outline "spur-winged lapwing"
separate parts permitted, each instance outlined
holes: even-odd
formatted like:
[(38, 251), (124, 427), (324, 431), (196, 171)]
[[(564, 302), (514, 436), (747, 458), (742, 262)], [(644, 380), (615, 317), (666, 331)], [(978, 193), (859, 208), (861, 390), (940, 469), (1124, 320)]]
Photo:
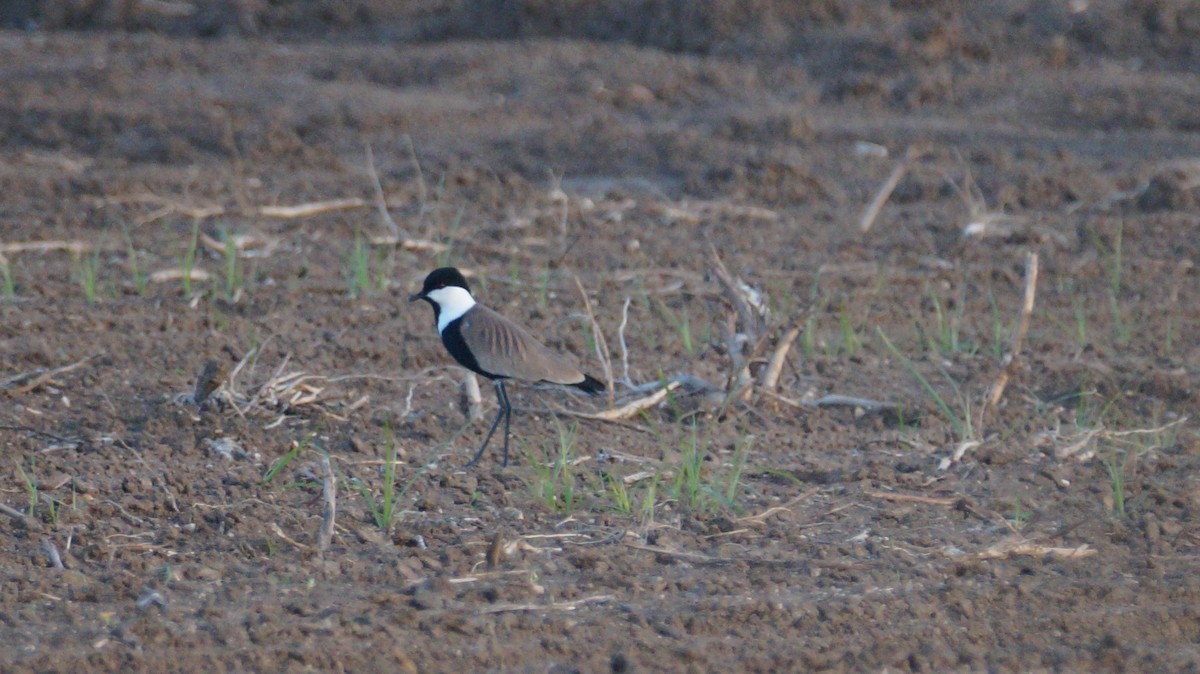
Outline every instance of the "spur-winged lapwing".
[(591, 395), (606, 389), (602, 382), (584, 373), (563, 356), (549, 349), (525, 329), (485, 306), (476, 302), (463, 275), (454, 267), (445, 267), (434, 270), (426, 277), (421, 292), (411, 295), (408, 301), (425, 300), (432, 306), (438, 331), (447, 350), (459, 364), (493, 381), (499, 404), (499, 410), (482, 444), (468, 466), (472, 466), (479, 460), (503, 417), (506, 422), (502, 465), (507, 465), (511, 409), (504, 383), (508, 379), (575, 387)]

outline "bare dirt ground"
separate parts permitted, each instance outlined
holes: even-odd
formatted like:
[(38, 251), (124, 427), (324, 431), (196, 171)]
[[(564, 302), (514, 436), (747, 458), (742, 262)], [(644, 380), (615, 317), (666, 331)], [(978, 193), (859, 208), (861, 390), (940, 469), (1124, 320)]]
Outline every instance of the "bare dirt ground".
[[(0, 671), (1195, 671), (1200, 668), (1200, 442), (1195, 425), (1200, 389), (1200, 7), (1185, 1), (778, 3), (571, 2), (425, 3), (86, 2), (7, 3), (0, 19), (0, 387)], [(603, 375), (578, 278), (611, 354), (619, 406), (652, 392), (627, 386), (687, 375), (685, 387), (620, 422), (586, 419), (609, 403), (514, 388), (514, 464), (501, 470), (496, 452), (465, 470), (495, 408), (485, 382), (483, 421), (468, 422), (460, 394), (463, 375), (442, 351), (427, 307), (404, 301), (431, 268), (449, 262), (470, 272), (482, 298)], [(1013, 352), (1034, 253), (1038, 270), (1026, 334)], [(723, 286), (709, 246), (753, 294)], [(751, 388), (729, 392), (747, 359)], [(197, 379), (221, 385), (197, 406)], [(734, 306), (759, 296), (770, 316)], [(781, 366), (775, 388), (762, 384), (773, 359)]]

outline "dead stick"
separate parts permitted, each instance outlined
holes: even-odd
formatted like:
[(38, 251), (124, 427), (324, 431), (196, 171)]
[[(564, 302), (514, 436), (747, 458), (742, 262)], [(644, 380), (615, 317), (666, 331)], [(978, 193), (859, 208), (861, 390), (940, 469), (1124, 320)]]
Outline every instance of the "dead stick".
[(335, 477), (328, 454), (322, 454), (321, 462), (323, 473), (323, 494), (324, 506), (321, 526), (319, 531), (318, 546), (320, 552), (323, 557), (331, 542), (335, 529), (337, 505), (337, 487)]
[(468, 372), (463, 379), (463, 396), (466, 408), (468, 420), (472, 422), (477, 422), (483, 419), (482, 397), (477, 377), (473, 372)]
[(926, 153), (926, 149), (916, 146), (910, 146), (906, 151), (905, 155), (884, 182), (864, 211), (860, 219), (860, 231), (864, 233), (870, 230), (878, 214), (910, 167), (910, 165)]
[(604, 374), (605, 383), (610, 409), (615, 403), (615, 393), (612, 373), (611, 358), (606, 340), (595, 316), (588, 295), (579, 278), (575, 276), (574, 281), (583, 301), (595, 338), (596, 353), (601, 363)]
[(630, 297), (626, 297), (623, 305), (621, 322), (618, 329), (618, 337), (622, 355), (623, 375), (623, 383), (627, 386), (632, 387), (632, 383), (629, 373), (628, 349), (625, 337), (625, 331), (628, 321), (628, 312), (632, 301)]
[(23, 252), (33, 252), (66, 251), (77, 256), (95, 247), (91, 244), (80, 241), (69, 241), (53, 240), (50, 241), (19, 242), (0, 244), (0, 253), (13, 254)]
[(811, 406), (820, 408), (829, 407), (857, 407), (869, 412), (875, 412), (885, 410), (895, 410), (898, 406), (894, 403), (841, 395), (830, 394), (814, 401), (804, 403)]
[[(744, 401), (748, 400), (753, 391), (752, 381), (749, 370), (754, 355), (763, 344), (761, 330), (763, 326), (738, 282), (727, 269), (714, 246), (709, 242), (710, 267), (721, 285), (729, 302), (734, 306), (737, 319), (729, 315), (725, 338), (732, 363), (732, 373), (727, 385), (727, 390), (731, 392), (740, 392), (740, 398)], [(751, 347), (749, 356), (744, 355), (737, 339), (738, 321)]]
[(956, 498), (930, 497), (897, 493), (883, 492), (866, 492), (865, 496), (896, 502), (910, 502), (934, 505), (949, 506), (957, 504), (961, 499)]
[(761, 385), (764, 389), (772, 391), (776, 389), (788, 353), (801, 331), (800, 326), (795, 326), (787, 331), (778, 344), (762, 377)]
[(401, 238), (397, 236), (387, 235), (385, 236), (372, 236), (369, 240), (372, 245), (377, 246), (389, 246), (398, 247), (404, 250), (420, 252), (427, 251), (436, 253), (445, 251), (450, 249), (449, 245), (422, 239)]
[(65, 366), (48, 370), (41, 368), (11, 377), (0, 382), (0, 390), (16, 387), (20, 387), (14, 392), (19, 394), (34, 389), (58, 375), (67, 373), (79, 368), (91, 361), (95, 356), (89, 356), (85, 358)]
[(1098, 552), (1094, 549), (1089, 547), (1086, 543), (1073, 548), (1044, 546), (1029, 542), (1025, 542), (1007, 545), (1002, 542), (972, 555), (978, 559), (1000, 559), (1018, 555), (1041, 557), (1049, 556), (1056, 559), (1078, 559), (1093, 556)]
[(333, 211), (359, 208), (367, 205), (366, 201), (360, 198), (342, 198), (291, 205), (261, 206), (256, 209), (259, 216), (281, 219), (294, 219), (312, 216)]
[(0, 430), (6, 430), (24, 432), (43, 437), (61, 443), (71, 445), (78, 445), (80, 440), (60, 436), (23, 425), (18, 425), (0, 424)]
[(633, 401), (619, 408), (608, 409), (598, 413), (579, 413), (573, 416), (590, 419), (608, 421), (615, 421), (629, 418), (641, 411), (657, 404), (667, 397), (669, 393), (680, 386), (680, 382), (671, 382), (665, 386), (649, 396)]
[(272, 522), (270, 525), (271, 530), (281, 539), (300, 550), (309, 550), (310, 547), (293, 539), (285, 534), (277, 523)]
[(62, 561), (61, 556), (55, 544), (50, 538), (46, 537), (41, 539), (41, 545), (43, 552), (45, 552), (52, 567), (58, 569), (65, 569), (64, 565)]
[(372, 148), (369, 142), (366, 146), (366, 156), (368, 173), (373, 185), (376, 205), (380, 219), (392, 235), (401, 238), (408, 238), (401, 235), (401, 230), (389, 213), (384, 192), (376, 171)]
[(1025, 280), (1024, 297), (1020, 315), (1010, 339), (1008, 350), (1002, 360), (1003, 368), (989, 392), (986, 402), (988, 407), (995, 408), (1003, 394), (1008, 382), (1016, 368), (1016, 363), (1022, 347), (1023, 341), (1027, 333), (1035, 301), (1038, 272), (1038, 255), (1034, 251), (1026, 254), (1025, 267)]
[(413, 165), (417, 178), (418, 198), (423, 212), (425, 211), (428, 198), (426, 185), (422, 168), (416, 153), (414, 144), (409, 134), (403, 134), (402, 137), (406, 142), (410, 159)]
[(0, 513), (9, 517), (31, 528), (36, 524), (36, 520), (19, 511), (0, 502)]
[(491, 614), (505, 612), (528, 611), (548, 611), (552, 610), (563, 611), (571, 611), (583, 606), (596, 603), (607, 603), (615, 600), (614, 595), (598, 595), (568, 602), (545, 604), (504, 604), (487, 607), (481, 610), (481, 614)]

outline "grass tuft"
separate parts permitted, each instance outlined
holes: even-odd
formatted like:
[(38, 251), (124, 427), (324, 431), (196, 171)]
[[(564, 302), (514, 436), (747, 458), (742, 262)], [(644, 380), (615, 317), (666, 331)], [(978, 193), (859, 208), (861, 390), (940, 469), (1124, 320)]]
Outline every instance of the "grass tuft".
[(528, 460), (534, 471), (530, 486), (534, 498), (551, 511), (564, 513), (573, 511), (578, 505), (578, 486), (579, 480), (575, 474), (574, 449), (577, 437), (577, 425), (564, 426), (557, 418), (553, 417), (558, 432), (556, 446), (546, 449), (540, 457), (527, 452)]
[(974, 433), (969, 401), (958, 392), (956, 384), (950, 379), (950, 385), (954, 386), (964, 410), (963, 418), (956, 415), (940, 394), (934, 389), (926, 377), (918, 370), (913, 362), (902, 353), (888, 338), (881, 328), (877, 327), (876, 331), (888, 349), (901, 363), (909, 373), (927, 393), (945, 418), (951, 425), (957, 438), (961, 440), (973, 439)]
[(76, 268), (77, 278), (87, 303), (92, 305), (96, 304), (98, 297), (98, 282), (100, 262), (98, 250), (89, 255), (80, 255), (76, 260)]

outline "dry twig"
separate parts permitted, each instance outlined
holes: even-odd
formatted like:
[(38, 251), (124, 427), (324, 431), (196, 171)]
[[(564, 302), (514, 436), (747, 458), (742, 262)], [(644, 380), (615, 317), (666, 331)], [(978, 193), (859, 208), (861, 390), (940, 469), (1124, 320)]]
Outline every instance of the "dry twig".
[(13, 519), (22, 524), (27, 528), (32, 529), (38, 529), (38, 521), (7, 505), (0, 503), (0, 513)]
[(931, 497), (888, 492), (875, 492), (874, 491), (864, 493), (868, 497), (881, 499), (894, 502), (909, 502), (945, 506), (953, 506), (959, 503), (962, 499), (958, 498), (938, 497)]
[(301, 550), (310, 550), (310, 547), (297, 541), (285, 534), (278, 524), (273, 521), (270, 525), (271, 529), (280, 539)]
[(290, 205), (264, 206), (258, 207), (257, 212), (259, 216), (281, 219), (295, 219), (313, 216), (334, 211), (360, 208), (366, 206), (367, 202), (360, 198), (341, 198)]
[(374, 189), (375, 203), (381, 221), (386, 227), (392, 236), (398, 238), (407, 238), (389, 213), (384, 192), (377, 174), (371, 145), (367, 143), (366, 148), (367, 169)]
[(606, 594), (582, 598), (574, 601), (545, 604), (536, 604), (532, 603), (522, 604), (499, 604), (487, 607), (481, 610), (481, 614), (490, 614), (506, 612), (527, 611), (572, 611), (584, 606), (600, 603), (607, 603), (615, 600), (615, 596)]
[(618, 337), (621, 350), (621, 354), (623, 370), (623, 383), (630, 388), (634, 388), (629, 373), (628, 347), (625, 338), (625, 331), (628, 321), (628, 313), (632, 300), (630, 297), (626, 297), (623, 305), (621, 322), (618, 329)]
[(1079, 559), (1093, 556), (1098, 553), (1086, 543), (1076, 547), (1055, 547), (1042, 545), (1017, 536), (1003, 540), (973, 555), (976, 559), (1002, 559), (1017, 555), (1040, 557), (1050, 557), (1055, 559), (1068, 560)]
[(323, 475), (323, 483), (322, 492), (324, 505), (322, 515), (322, 521), (318, 537), (318, 549), (323, 557), (328, 549), (335, 531), (337, 506), (337, 490), (336, 479), (328, 453), (322, 453), (321, 460)]
[(632, 401), (619, 408), (613, 408), (596, 413), (574, 413), (570, 416), (605, 421), (615, 421), (627, 419), (634, 416), (643, 410), (650, 408), (662, 401), (672, 391), (682, 385), (677, 381), (672, 381), (651, 395)]
[(615, 395), (610, 353), (605, 338), (596, 318), (591, 305), (590, 299), (579, 278), (575, 276), (574, 282), (583, 300), (585, 309), (593, 332), (596, 352), (604, 373), (604, 378), (610, 409), (615, 403)]
[(888, 402), (849, 396), (831, 394), (804, 404), (819, 408), (830, 407), (851, 407), (860, 408), (868, 412), (876, 412), (897, 409), (897, 404)]
[(189, 270), (185, 270), (181, 268), (173, 268), (156, 271), (149, 275), (148, 280), (153, 283), (166, 283), (179, 281), (187, 277), (194, 282), (204, 282), (210, 280), (211, 276), (206, 270), (198, 267), (194, 267)]
[(761, 350), (766, 338), (766, 328), (769, 312), (760, 295), (740, 279), (736, 279), (726, 268), (715, 247), (709, 243), (710, 265), (713, 273), (717, 278), (736, 314), (728, 317), (725, 337), (728, 351), (732, 362), (732, 372), (727, 383), (727, 391), (732, 394), (739, 392), (742, 400), (748, 400), (753, 391), (753, 382), (750, 372), (750, 366), (757, 353)]
[(778, 383), (787, 355), (801, 331), (801, 326), (794, 326), (786, 332), (779, 341), (773, 354), (762, 376), (760, 385), (764, 390), (773, 391), (777, 388)]
[(860, 231), (865, 233), (870, 230), (878, 214), (910, 167), (930, 151), (921, 145), (913, 145), (907, 149), (904, 156), (893, 169), (864, 211), (860, 219)]
[[(478, 422), (484, 418), (481, 392), (477, 377), (474, 372), (467, 372), (462, 383), (463, 396), (465, 404), (468, 419), (472, 422)], [(411, 387), (408, 402), (408, 407), (411, 408), (411, 402), (412, 390)]]
[(56, 376), (73, 371), (85, 365), (95, 358), (95, 356), (89, 356), (68, 365), (50, 369), (40, 368), (10, 377), (0, 382), (0, 390), (13, 389), (13, 393), (17, 395), (23, 394), (33, 390), (52, 380)]
[(41, 538), (41, 546), (43, 551), (47, 556), (48, 560), (53, 568), (60, 569), (64, 569), (65, 567), (57, 547), (49, 537)]
[(81, 256), (84, 252), (98, 248), (95, 244), (79, 241), (50, 240), (50, 241), (15, 242), (0, 244), (0, 254), (12, 254), (24, 252), (35, 252), (66, 251), (77, 257)]
[(1031, 252), (1026, 255), (1025, 266), (1025, 284), (1023, 302), (1018, 320), (1010, 337), (1008, 349), (1002, 360), (1003, 368), (987, 395), (985, 407), (995, 408), (1003, 394), (1009, 380), (1015, 372), (1017, 359), (1020, 353), (1024, 339), (1029, 327), (1030, 319), (1034, 306), (1038, 273), (1038, 256), (1036, 252)]

